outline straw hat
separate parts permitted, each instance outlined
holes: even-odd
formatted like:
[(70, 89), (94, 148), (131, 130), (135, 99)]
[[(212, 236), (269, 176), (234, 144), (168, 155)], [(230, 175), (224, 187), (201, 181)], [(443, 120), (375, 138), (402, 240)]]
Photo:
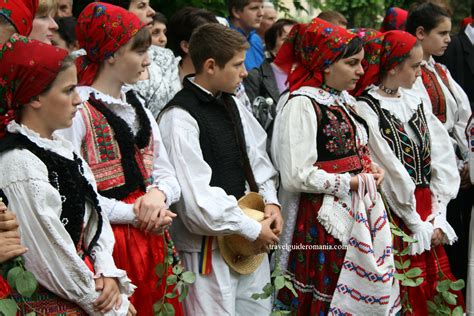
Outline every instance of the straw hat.
[[(252, 273), (260, 266), (267, 254), (260, 249), (258, 249), (254, 243), (239, 235), (231, 235), (227, 236), (219, 236), (217, 239), (221, 255), (227, 264), (236, 272), (244, 275)], [(244, 196), (238, 201), (238, 205), (247, 216), (259, 222), (264, 219), (264, 212), (265, 204), (262, 198), (258, 193), (250, 192)]]

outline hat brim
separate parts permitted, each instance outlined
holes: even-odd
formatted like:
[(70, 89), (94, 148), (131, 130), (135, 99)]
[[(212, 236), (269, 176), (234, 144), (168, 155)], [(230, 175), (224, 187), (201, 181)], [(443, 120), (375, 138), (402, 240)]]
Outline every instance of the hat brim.
[(263, 253), (255, 255), (247, 256), (240, 256), (238, 260), (232, 260), (237, 257), (228, 246), (225, 240), (225, 236), (219, 236), (217, 239), (220, 252), (226, 263), (236, 272), (243, 275), (247, 275), (255, 272), (262, 263), (267, 253)]

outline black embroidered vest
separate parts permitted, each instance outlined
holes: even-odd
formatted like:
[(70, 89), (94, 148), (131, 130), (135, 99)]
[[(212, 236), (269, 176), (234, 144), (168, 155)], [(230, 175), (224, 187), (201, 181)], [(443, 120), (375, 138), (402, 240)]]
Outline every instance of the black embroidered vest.
[[(329, 106), (320, 104), (311, 98), (310, 99), (313, 105), (318, 123), (317, 140), (318, 161), (314, 165), (330, 173), (338, 173), (349, 172), (358, 173), (363, 170), (364, 162), (360, 156), (356, 141), (356, 127), (352, 120), (344, 109), (340, 106)], [(353, 117), (366, 127), (365, 121), (352, 112)], [(294, 94), (289, 98), (303, 95)]]
[(424, 113), (422, 104), (420, 103), (417, 110), (408, 123), (415, 133), (418, 140), (418, 143), (411, 139), (407, 133), (403, 124), (387, 110), (381, 108), (379, 101), (367, 93), (357, 99), (367, 103), (379, 117), (379, 126), (381, 134), (397, 157), (404, 166), (414, 183), (418, 186), (428, 186), (430, 182), (431, 172), (431, 144), (428, 127)]
[(176, 95), (162, 111), (163, 113), (170, 108), (177, 107), (184, 109), (197, 121), (199, 128), (199, 139), (203, 157), (206, 162), (212, 169), (212, 176), (210, 185), (221, 187), (229, 195), (233, 195), (238, 199), (245, 194), (246, 169), (244, 165), (247, 158), (245, 148), (245, 139), (243, 129), (239, 112), (235, 103), (230, 95), (223, 93), (218, 99), (212, 96), (203, 91), (186, 78), (183, 81), (184, 88)]
[[(76, 246), (78, 253), (84, 251), (87, 256), (96, 244), (100, 236), (103, 223), (102, 213), (97, 196), (92, 186), (83, 175), (83, 169), (81, 160), (74, 154), (74, 160), (70, 160), (60, 155), (42, 148), (38, 146), (22, 134), (14, 134), (8, 133), (0, 142), (0, 153), (15, 149), (27, 149), (42, 161), (46, 165), (50, 184), (59, 192), (62, 202), (62, 211), (60, 215), (60, 220)], [(85, 207), (86, 200), (92, 204), (98, 218), (98, 223), (97, 230), (93, 238), (88, 247), (84, 247), (82, 238), (84, 225)]]

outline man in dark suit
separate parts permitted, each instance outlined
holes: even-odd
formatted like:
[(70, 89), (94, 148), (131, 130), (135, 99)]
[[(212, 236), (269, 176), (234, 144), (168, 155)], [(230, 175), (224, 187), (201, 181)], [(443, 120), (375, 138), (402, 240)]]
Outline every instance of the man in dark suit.
[[(474, 112), (474, 22), (467, 25), (465, 29), (460, 31), (460, 33), (452, 37), (452, 40), (443, 56), (437, 58), (437, 61), (447, 66), (452, 76), (456, 81), (464, 90), (468, 96), (471, 106), (471, 108)], [(471, 8), (471, 16), (474, 16), (474, 3)]]

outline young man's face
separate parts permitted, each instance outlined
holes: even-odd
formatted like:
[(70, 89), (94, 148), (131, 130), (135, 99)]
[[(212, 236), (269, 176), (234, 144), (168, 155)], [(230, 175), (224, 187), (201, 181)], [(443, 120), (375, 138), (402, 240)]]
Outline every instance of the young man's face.
[(259, 28), (262, 21), (263, 13), (263, 2), (251, 2), (242, 9), (244, 10), (234, 10), (234, 17), (238, 20), (241, 27), (246, 31), (250, 31)]
[(242, 50), (235, 53), (234, 57), (226, 63), (223, 69), (216, 65), (215, 70), (215, 74), (214, 78), (215, 80), (216, 90), (227, 93), (234, 93), (234, 92), (238, 86), (247, 75), (244, 63), (246, 51)]

